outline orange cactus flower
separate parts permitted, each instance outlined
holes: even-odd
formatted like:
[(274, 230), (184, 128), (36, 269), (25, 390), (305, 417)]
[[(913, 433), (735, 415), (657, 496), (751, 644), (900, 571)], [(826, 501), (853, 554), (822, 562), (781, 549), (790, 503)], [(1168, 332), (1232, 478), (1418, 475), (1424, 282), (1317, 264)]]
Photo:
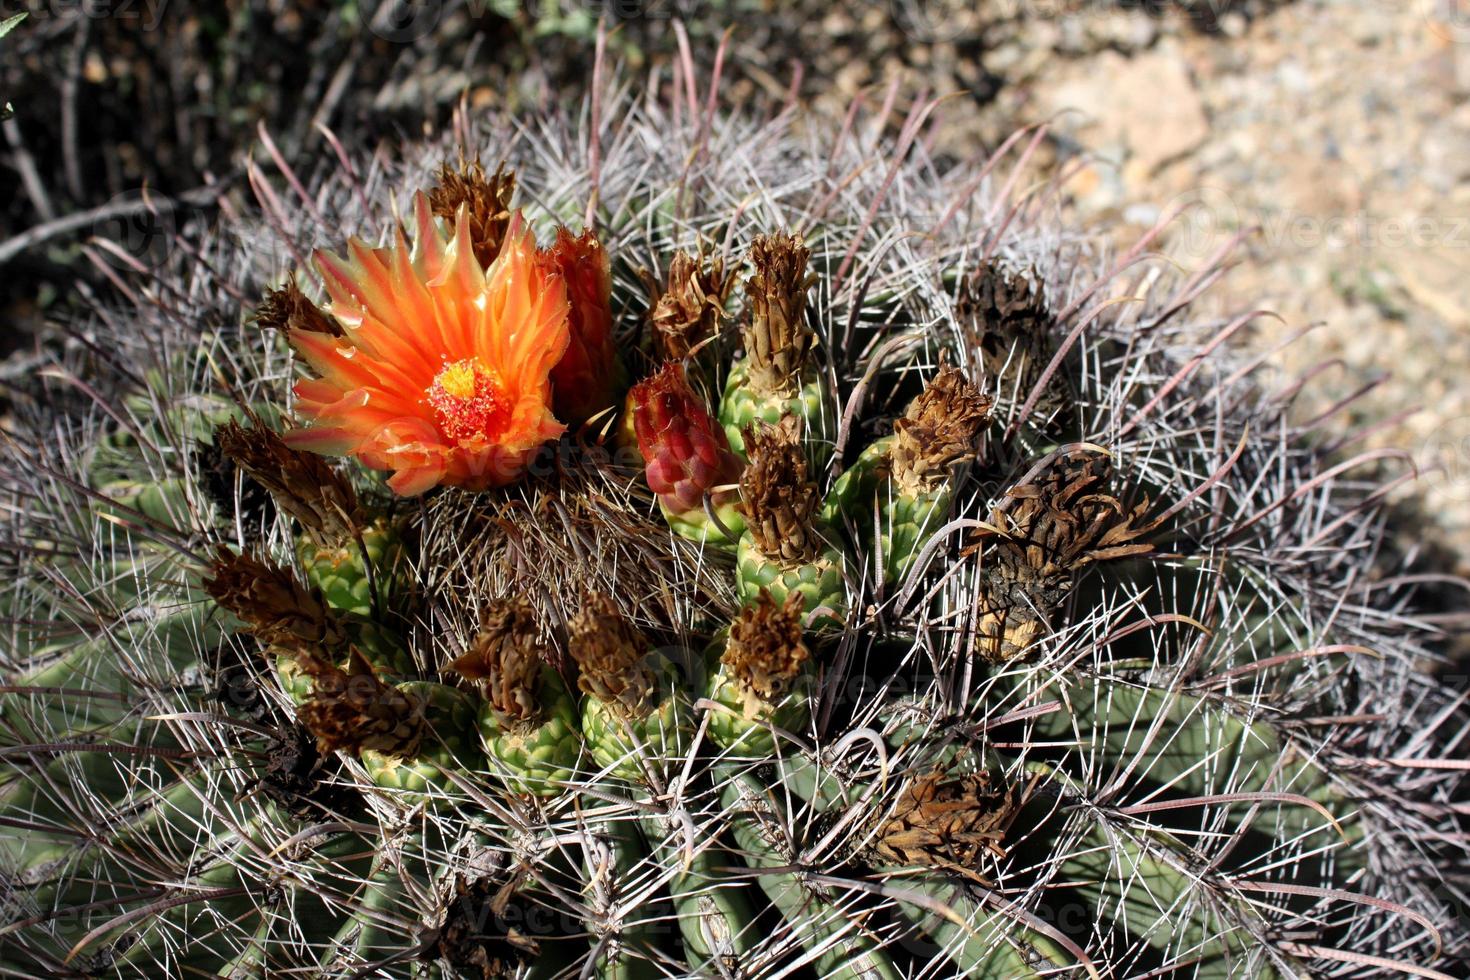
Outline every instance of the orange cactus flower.
[(611, 277), (608, 254), (590, 229), (576, 237), (564, 227), (558, 230), (556, 240), (547, 251), (548, 259), (566, 280), (570, 305), (570, 342), (563, 358), (552, 371), (554, 410), (558, 417), (571, 424), (585, 422), (615, 404), (626, 379), (616, 348), (611, 307)]
[(287, 336), (294, 349), (318, 376), (296, 384), (297, 408), (309, 426), (286, 434), (289, 445), (323, 454), (352, 456), (371, 468), (393, 471), (388, 485), (399, 495), (413, 496), (440, 484), (479, 489), (513, 482), (544, 443), (558, 437), (566, 427), (552, 413), (550, 372), (566, 353), (569, 337), (567, 288), (561, 275), (553, 269), (518, 214), (512, 220), (498, 258), (485, 270), (476, 260), (464, 214), (447, 242), (423, 194), (414, 197), (416, 240), (411, 251), (401, 232), (393, 246), (376, 249), (357, 239), (349, 240), (346, 258), (320, 250), (314, 256), (343, 335), (292, 329)]

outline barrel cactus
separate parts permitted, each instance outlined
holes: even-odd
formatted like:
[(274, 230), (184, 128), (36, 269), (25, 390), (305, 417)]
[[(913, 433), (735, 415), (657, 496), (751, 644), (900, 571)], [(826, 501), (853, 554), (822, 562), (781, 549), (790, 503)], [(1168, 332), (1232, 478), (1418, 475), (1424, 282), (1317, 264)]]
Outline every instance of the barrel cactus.
[[(1267, 374), (1220, 343), (1242, 323), (1193, 312), (1213, 269), (1182, 276), (1140, 247), (1113, 259), (1048, 215), (1048, 190), (1017, 178), (1009, 142), (991, 160), (956, 163), (926, 155), (921, 106), (895, 136), (857, 111), (840, 132), (798, 114), (728, 114), (688, 71), (676, 85), (604, 87), (583, 114), (530, 121), (463, 116), (452, 139), (255, 178), (259, 207), (186, 237), (153, 281), (128, 286), (129, 305), (103, 306), (17, 398), (4, 475), (5, 609), (0, 952), (10, 973), (52, 976), (866, 977), (1464, 975), (1463, 713), (1457, 693), (1433, 675), (1435, 630), (1386, 552), (1380, 485), (1321, 421), (1300, 423)], [(506, 162), (489, 177), (474, 156)]]

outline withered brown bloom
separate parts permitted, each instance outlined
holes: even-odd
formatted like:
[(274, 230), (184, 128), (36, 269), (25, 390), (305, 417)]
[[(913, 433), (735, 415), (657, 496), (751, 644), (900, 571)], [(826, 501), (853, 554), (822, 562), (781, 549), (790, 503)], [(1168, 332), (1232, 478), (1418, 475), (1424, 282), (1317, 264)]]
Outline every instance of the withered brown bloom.
[(214, 430), (217, 446), (245, 473), (267, 489), (279, 508), (299, 522), (319, 543), (341, 546), (352, 540), (362, 519), (356, 495), (349, 483), (323, 457), (288, 447), (279, 434), (258, 423), (248, 429), (232, 420)]
[(456, 877), (453, 899), (446, 904), (445, 920), (429, 940), (440, 957), (454, 966), (460, 976), (491, 980), (515, 976), (519, 967), (533, 963), (541, 953), (541, 943), (516, 925), (532, 920), (538, 910), (519, 893), (520, 874), (502, 882), (484, 878), (471, 882), (462, 877)]
[(317, 738), (322, 751), (343, 750), (358, 753), (367, 750), (402, 759), (416, 758), (428, 730), (423, 705), (417, 698), (383, 682), (355, 648), (345, 669), (330, 662), (313, 658), (303, 658), (300, 665), (312, 682), (311, 693), (298, 710), (300, 720)]
[(649, 321), (667, 360), (683, 360), (700, 344), (718, 332), (720, 323), (726, 316), (726, 304), (736, 278), (735, 271), (726, 272), (724, 260), (717, 256), (693, 255), (680, 251), (671, 260), (666, 286), (658, 296), (649, 315)]
[[(1002, 269), (992, 262), (982, 266), (962, 283), (956, 303), (956, 318), (971, 348), (979, 354), (979, 368), (1008, 410), (1018, 409), (1031, 395), (1055, 353), (1055, 319), (1047, 307), (1039, 285), (1027, 275)], [(1074, 400), (1067, 386), (1065, 372), (1055, 372), (1038, 395), (1030, 417), (1034, 423), (1053, 429), (1070, 424)]]
[(752, 244), (748, 258), (755, 271), (745, 284), (750, 316), (741, 331), (749, 369), (748, 379), (752, 391), (758, 395), (790, 396), (798, 389), (815, 336), (805, 318), (807, 292), (814, 279), (806, 273), (810, 252), (798, 235), (776, 234), (757, 237)]
[(813, 525), (813, 519), (820, 502), (817, 486), (808, 478), (808, 463), (801, 442), (801, 419), (789, 413), (775, 426), (758, 423), (746, 429), (744, 439), (749, 459), (740, 482), (748, 529), (756, 546), (766, 557), (791, 562), (808, 562), (816, 558), (824, 545)]
[(331, 648), (343, 642), (344, 636), (341, 625), (331, 613), (318, 590), (303, 583), (289, 570), (247, 554), (235, 554), (221, 546), (203, 582), (205, 590), (219, 605), (246, 623), (249, 631), (265, 644), (289, 649), (306, 648)]
[(343, 336), (343, 329), (338, 322), (309, 299), (299, 287), (294, 275), (282, 287), (269, 291), (256, 311), (255, 319), (263, 328), (283, 331), (288, 334), (295, 332), (320, 333), (335, 337)]
[(950, 467), (977, 452), (981, 435), (989, 419), (991, 399), (983, 394), (956, 367), (944, 365), (896, 423), (892, 459), (892, 472), (900, 492), (912, 496), (932, 489), (947, 477)]
[(580, 669), (578, 685), (583, 692), (619, 709), (629, 718), (642, 718), (653, 707), (656, 679), (647, 660), (649, 645), (645, 637), (623, 617), (616, 604), (606, 595), (594, 592), (589, 595), (582, 609), (568, 624), (569, 650)]
[(773, 705), (784, 697), (810, 657), (810, 651), (803, 641), (802, 615), (804, 599), (796, 590), (788, 593), (783, 605), (777, 605), (767, 590), (762, 589), (757, 602), (743, 607), (731, 627), (721, 662), (742, 693), (761, 702)]
[(1147, 497), (1131, 508), (1104, 491), (1110, 468), (1107, 456), (1083, 450), (1055, 462), (1034, 481), (1011, 489), (989, 517), (990, 527), (975, 530), (965, 553), (980, 562), (981, 588), (977, 596), (978, 613), (977, 636), (978, 653), (992, 662), (1005, 662), (1023, 655), (1047, 628), (1051, 615), (1070, 591), (1078, 572), (1094, 563), (1146, 554), (1153, 547), (1140, 539), (1158, 526), (1145, 518), (1150, 505)]
[(1018, 808), (1014, 790), (996, 785), (986, 770), (956, 776), (937, 768), (914, 778), (905, 786), (891, 814), (884, 817), (871, 853), (879, 863), (909, 867), (932, 867), (954, 872), (983, 884), (991, 884), (977, 869), (984, 854), (1004, 857), (1003, 840)]
[(433, 214), (454, 226), (463, 207), (469, 223), (469, 238), (476, 258), (482, 268), (488, 268), (500, 252), (512, 215), (510, 207), (517, 176), (501, 164), (492, 175), (487, 176), (477, 157), (474, 161), (461, 160), (457, 168), (452, 168), (447, 161), (441, 167), (435, 184), (427, 193)]
[(541, 668), (546, 661), (546, 648), (539, 635), (534, 607), (524, 599), (503, 599), (491, 603), (480, 631), (463, 654), (451, 664), (451, 668), (468, 679), (479, 682), (482, 695), (510, 723), (535, 724), (541, 715), (538, 694)]

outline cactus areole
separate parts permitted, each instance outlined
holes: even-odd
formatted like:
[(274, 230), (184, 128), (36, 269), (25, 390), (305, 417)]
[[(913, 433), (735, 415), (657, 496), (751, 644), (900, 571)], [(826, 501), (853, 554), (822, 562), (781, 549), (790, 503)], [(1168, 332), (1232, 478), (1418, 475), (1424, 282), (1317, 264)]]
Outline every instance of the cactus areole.
[(1467, 975), (1466, 707), (1439, 673), (1442, 617), (1424, 616), (1386, 538), (1382, 491), (1334, 417), (1292, 411), (1292, 394), (1221, 342), (1235, 327), (1195, 307), (1215, 269), (1180, 270), (1141, 247), (1104, 263), (1082, 233), (1057, 226), (1013, 142), (977, 161), (932, 156), (920, 106), (901, 135), (856, 107), (840, 130), (788, 111), (730, 113), (698, 77), (642, 92), (613, 73), (586, 110), (515, 121), (465, 108), (450, 138), (252, 177), (260, 207), (232, 209), (222, 232), (194, 228), (148, 283), (99, 308), (10, 403), (1, 471), (0, 866), (7, 894), (0, 957), (15, 976), (702, 978), (1366, 977)]

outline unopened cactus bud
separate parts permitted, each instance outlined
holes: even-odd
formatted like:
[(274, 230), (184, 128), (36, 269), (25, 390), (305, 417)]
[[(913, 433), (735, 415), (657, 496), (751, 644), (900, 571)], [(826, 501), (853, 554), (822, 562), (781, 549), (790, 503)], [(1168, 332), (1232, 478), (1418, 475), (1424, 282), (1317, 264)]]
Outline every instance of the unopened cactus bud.
[(343, 330), (340, 323), (310, 300), (300, 288), (294, 274), (283, 286), (269, 291), (256, 311), (254, 319), (264, 329), (280, 331), (289, 334), (293, 332), (318, 333), (334, 337), (343, 336)]
[(702, 398), (693, 391), (680, 365), (670, 362), (658, 373), (635, 386), (631, 394), (635, 430), (648, 484), (659, 498), (660, 506), (673, 531), (688, 539), (730, 549), (745, 526), (735, 486), (740, 477), (741, 463), (731, 451), (725, 434), (710, 415)]
[(554, 415), (565, 424), (576, 425), (589, 421), (616, 405), (626, 383), (626, 371), (617, 350), (611, 306), (611, 277), (608, 254), (590, 229), (575, 237), (563, 226), (545, 255), (548, 262), (565, 280), (569, 305), (568, 325), (570, 338), (565, 354), (551, 371)]
[(350, 484), (323, 457), (288, 447), (280, 435), (259, 424), (246, 428), (232, 420), (214, 430), (217, 447), (242, 471), (267, 490), (278, 507), (297, 521), (309, 536), (323, 545), (344, 545), (351, 540), (362, 519), (356, 494)]
[(897, 422), (890, 444), (889, 485), (878, 489), (880, 514), (879, 543), (883, 555), (885, 578), (890, 584), (905, 581), (914, 563), (946, 521), (953, 498), (952, 468), (976, 454), (992, 400), (980, 393), (957, 368), (945, 365), (940, 370)]
[[(448, 793), (461, 789), (471, 772), (481, 769), (484, 763), (474, 734), (475, 706), (472, 698), (452, 687), (426, 681), (408, 681), (395, 686), (397, 691), (421, 705), (425, 735), (416, 754), (411, 756), (365, 749), (359, 757), (377, 786), (406, 794), (400, 801), (406, 804), (416, 803), (420, 795), (432, 790)], [(458, 782), (449, 776), (448, 772), (460, 773)]]
[(222, 607), (241, 620), (254, 636), (266, 645), (334, 647), (342, 642), (345, 635), (341, 623), (328, 607), (318, 587), (302, 582), (288, 570), (247, 554), (235, 554), (221, 547), (204, 581), (205, 591)]
[(354, 650), (345, 668), (308, 658), (299, 661), (299, 665), (312, 681), (311, 693), (300, 709), (301, 720), (316, 737), (322, 750), (358, 753), (368, 750), (401, 758), (415, 758), (427, 733), (421, 705), (418, 699), (383, 682), (364, 658)]
[(379, 519), (361, 529), (360, 538), (350, 538), (335, 545), (323, 545), (309, 535), (298, 538), (297, 551), (310, 583), (319, 588), (329, 605), (336, 610), (358, 616), (367, 617), (400, 608), (406, 597), (407, 582), (401, 541), (395, 528), (387, 520)]

